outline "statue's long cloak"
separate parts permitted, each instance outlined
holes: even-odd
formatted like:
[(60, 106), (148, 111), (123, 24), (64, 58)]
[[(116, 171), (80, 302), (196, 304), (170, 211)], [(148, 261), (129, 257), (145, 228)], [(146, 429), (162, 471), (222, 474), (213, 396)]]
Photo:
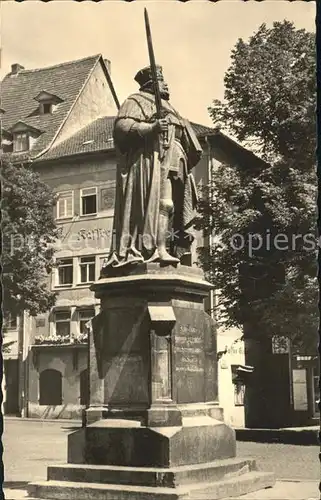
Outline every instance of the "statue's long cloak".
[(182, 119), (167, 101), (162, 100), (162, 106), (170, 116), (169, 137), (169, 147), (164, 154), (159, 139), (143, 134), (155, 117), (156, 109), (154, 96), (143, 91), (130, 96), (123, 104), (120, 109), (114, 125), (114, 140), (118, 155), (118, 160), (116, 180), (116, 193), (113, 236), (111, 251), (106, 266), (138, 260), (145, 260), (155, 251), (159, 211), (160, 189), (160, 162), (169, 166), (173, 163), (173, 150), (175, 135), (175, 127), (181, 128), (182, 132), (181, 144), (186, 155), (186, 171), (180, 173), (185, 189), (184, 207), (182, 211), (182, 224), (187, 226), (197, 198), (196, 191), (192, 176), (189, 172), (199, 159), (201, 148), (191, 126), (186, 120)]

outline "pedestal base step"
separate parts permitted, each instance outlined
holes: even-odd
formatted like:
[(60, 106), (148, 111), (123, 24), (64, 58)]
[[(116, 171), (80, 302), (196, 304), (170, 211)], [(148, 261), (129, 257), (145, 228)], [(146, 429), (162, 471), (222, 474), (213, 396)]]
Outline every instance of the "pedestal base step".
[(124, 484), (132, 486), (163, 487), (176, 488), (187, 484), (196, 483), (207, 483), (217, 481), (257, 470), (255, 460), (238, 458), (231, 458), (208, 463), (180, 466), (166, 468), (154, 467), (134, 467), (118, 466), (96, 465), (83, 465), (73, 464), (50, 466), (48, 468), (48, 481), (59, 481), (113, 484)]
[(236, 476), (209, 483), (193, 483), (175, 488), (139, 486), (120, 484), (112, 484), (59, 481), (51, 481), (35, 483), (31, 483), (28, 488), (30, 496), (34, 499), (51, 500), (162, 500), (215, 500), (243, 494), (273, 486), (275, 482), (273, 474), (254, 471)]

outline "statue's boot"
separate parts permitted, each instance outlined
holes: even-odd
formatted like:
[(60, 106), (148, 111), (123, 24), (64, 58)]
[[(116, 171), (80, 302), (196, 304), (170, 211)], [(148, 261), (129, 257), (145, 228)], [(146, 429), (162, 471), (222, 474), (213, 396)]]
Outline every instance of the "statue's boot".
[(151, 263), (158, 262), (166, 264), (176, 264), (180, 262), (179, 259), (169, 254), (166, 248), (166, 241), (168, 229), (168, 222), (169, 218), (167, 214), (161, 213), (159, 216), (157, 238), (157, 246), (154, 252), (150, 258), (144, 262)]
[(160, 213), (159, 216), (158, 226), (157, 241), (157, 249), (159, 256), (159, 262), (167, 264), (176, 264), (180, 262), (179, 259), (169, 254), (166, 248), (166, 240), (168, 232), (169, 213)]
[(128, 251), (126, 257), (113, 266), (117, 268), (123, 267), (129, 264), (137, 264), (145, 262), (141, 254), (135, 247), (131, 246)]
[(158, 248), (156, 248), (154, 252), (150, 258), (145, 261), (145, 263), (152, 263), (159, 262), (160, 260), (160, 258)]

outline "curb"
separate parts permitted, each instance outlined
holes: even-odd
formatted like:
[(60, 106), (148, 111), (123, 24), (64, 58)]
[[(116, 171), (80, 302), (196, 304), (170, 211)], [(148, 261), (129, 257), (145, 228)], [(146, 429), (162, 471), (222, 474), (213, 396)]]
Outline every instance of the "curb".
[(49, 419), (21, 417), (9, 416), (4, 416), (2, 421), (13, 421), (18, 422), (16, 421), (27, 422), (48, 423), (53, 423), (68, 424), (66, 423), (75, 424), (79, 424), (81, 427), (82, 421), (81, 419)]
[(278, 443), (309, 446), (314, 445), (320, 445), (319, 435), (320, 429), (316, 428), (306, 429), (306, 428), (298, 430), (292, 429), (239, 429), (235, 429), (236, 437), (237, 441), (248, 441), (266, 443)]

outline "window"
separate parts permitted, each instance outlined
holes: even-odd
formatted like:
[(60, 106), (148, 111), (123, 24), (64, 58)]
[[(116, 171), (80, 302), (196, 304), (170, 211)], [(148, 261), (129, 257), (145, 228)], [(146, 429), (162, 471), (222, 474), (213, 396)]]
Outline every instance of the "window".
[(86, 333), (86, 326), (89, 320), (90, 320), (95, 316), (95, 312), (94, 309), (85, 309), (87, 310), (83, 310), (79, 311), (79, 328), (80, 334), (82, 334)]
[(17, 327), (17, 315), (14, 313), (9, 312), (5, 312), (4, 315), (4, 327), (7, 329), (16, 329)]
[(91, 188), (86, 188), (81, 190), (81, 215), (85, 215), (96, 214), (97, 212), (97, 189), (98, 188), (95, 187)]
[(60, 371), (52, 369), (46, 369), (40, 373), (39, 384), (39, 405), (62, 405), (62, 375)]
[(95, 261), (95, 256), (90, 256), (92, 257), (84, 257), (80, 258), (80, 282), (83, 283), (87, 283), (95, 281), (96, 268)]
[(18, 133), (14, 134), (14, 151), (16, 152), (20, 152), (29, 150), (29, 133), (27, 132), (21, 132), (23, 133)]
[(69, 218), (73, 216), (73, 191), (68, 191), (64, 192), (58, 193), (57, 209), (57, 217), (58, 219)]
[(55, 332), (57, 336), (60, 336), (65, 337), (70, 336), (70, 322), (71, 318), (70, 311), (57, 311), (54, 318), (55, 322)]
[(71, 259), (60, 259), (58, 262), (58, 285), (62, 286), (63, 285), (72, 285), (73, 281), (73, 260)]
[(244, 404), (245, 389), (245, 385), (242, 384), (238, 382), (234, 384), (234, 405), (237, 406), (243, 406)]

